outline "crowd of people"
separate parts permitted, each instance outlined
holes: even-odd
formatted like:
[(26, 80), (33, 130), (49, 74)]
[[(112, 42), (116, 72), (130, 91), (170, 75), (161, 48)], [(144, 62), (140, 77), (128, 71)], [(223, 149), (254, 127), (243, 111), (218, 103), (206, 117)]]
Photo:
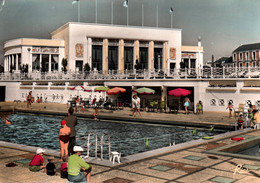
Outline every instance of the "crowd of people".
[[(91, 170), (91, 166), (82, 159), (81, 156), (83, 151), (82, 147), (76, 145), (76, 131), (75, 127), (77, 124), (77, 118), (74, 114), (74, 109), (71, 107), (69, 107), (67, 116), (61, 121), (61, 127), (59, 131), (59, 136), (58, 136), (60, 144), (60, 160), (58, 161), (63, 161), (60, 168), (60, 174), (62, 178), (66, 178), (72, 182), (86, 182), (84, 181), (90, 182)], [(39, 147), (36, 152), (29, 165), (29, 170), (33, 172), (37, 172), (43, 170), (45, 171), (48, 176), (56, 175), (56, 167), (54, 163), (54, 157), (48, 158), (48, 163), (46, 166), (44, 163), (43, 155), (45, 151)]]

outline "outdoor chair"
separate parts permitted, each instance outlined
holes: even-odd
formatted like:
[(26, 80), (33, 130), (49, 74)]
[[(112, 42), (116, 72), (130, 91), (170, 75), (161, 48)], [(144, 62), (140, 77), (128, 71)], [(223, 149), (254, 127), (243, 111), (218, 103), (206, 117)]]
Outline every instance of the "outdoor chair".
[(234, 113), (235, 117), (239, 116), (239, 114), (244, 112), (244, 104), (240, 103), (238, 107), (239, 108), (235, 108)]
[(156, 108), (157, 112), (158, 110), (158, 101), (152, 101), (148, 102), (148, 112), (151, 112), (149, 111), (154, 112)]
[(166, 102), (165, 101), (161, 101), (159, 105), (159, 108), (162, 113), (163, 109), (166, 113)]
[(173, 110), (173, 113), (177, 114), (179, 109), (179, 102), (177, 101), (173, 102), (175, 101), (169, 101), (168, 106), (170, 114)]

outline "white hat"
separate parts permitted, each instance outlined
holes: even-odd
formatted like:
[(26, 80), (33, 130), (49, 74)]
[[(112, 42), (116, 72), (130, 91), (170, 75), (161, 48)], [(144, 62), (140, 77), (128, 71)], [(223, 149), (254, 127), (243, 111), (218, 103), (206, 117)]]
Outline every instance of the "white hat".
[(74, 146), (73, 149), (74, 152), (82, 152), (83, 150), (83, 148), (79, 146)]
[(46, 151), (41, 148), (39, 148), (36, 150), (36, 154), (44, 153)]
[(243, 115), (242, 111), (241, 113), (240, 111), (239, 115)]

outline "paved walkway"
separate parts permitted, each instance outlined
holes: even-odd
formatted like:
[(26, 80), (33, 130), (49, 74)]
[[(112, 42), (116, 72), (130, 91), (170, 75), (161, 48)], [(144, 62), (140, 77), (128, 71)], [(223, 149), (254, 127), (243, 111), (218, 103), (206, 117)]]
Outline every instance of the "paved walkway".
[[(136, 182), (140, 183), (163, 182), (181, 182), (185, 183), (194, 182), (199, 182), (210, 183), (216, 182), (225, 183), (229, 182), (246, 183), (256, 183), (260, 182), (260, 162), (257, 158), (245, 157), (229, 152), (225, 154), (217, 149), (224, 149), (224, 151), (230, 151), (238, 145), (243, 146), (252, 142), (259, 142), (257, 137), (260, 135), (260, 130), (245, 129), (247, 130), (236, 131), (236, 135), (232, 134), (228, 136), (217, 139), (207, 141), (203, 141), (197, 145), (191, 144), (178, 150), (169, 151), (165, 153), (138, 161), (130, 163), (123, 163), (113, 167), (97, 165), (93, 165), (91, 183), (97, 183), (101, 182), (110, 183), (125, 183)], [(34, 153), (28, 151), (0, 146), (0, 183), (39, 183), (44, 182), (52, 183), (67, 182), (67, 180), (61, 179), (59, 175), (51, 177), (46, 175), (42, 172), (35, 173), (28, 171), (28, 164)], [(175, 121), (179, 120), (185, 122), (189, 120), (204, 123), (221, 123), (219, 124), (234, 123), (234, 118), (229, 119), (227, 112), (223, 113), (215, 112), (205, 112), (201, 115), (194, 115), (154, 113), (148, 113), (142, 112), (142, 118), (147, 120), (156, 119), (163, 121)], [(48, 104), (32, 105), (32, 111), (54, 111), (67, 113), (67, 105)], [(107, 116), (116, 117), (120, 116), (129, 118), (129, 110), (122, 111), (113, 111), (113, 113), (104, 111), (102, 115)], [(1, 110), (9, 109), (14, 103), (0, 103)], [(244, 137), (244, 143), (230, 140), (230, 138), (235, 136)], [(9, 162), (14, 162), (19, 166), (13, 167), (4, 167)], [(15, 105), (15, 109), (23, 108), (25, 104), (21, 103)], [(56, 159), (56, 166), (59, 167), (58, 156)], [(244, 170), (237, 168), (240, 163)], [(90, 116), (92, 111), (85, 113)], [(46, 162), (49, 156), (44, 156)], [(215, 154), (209, 154), (210, 152)]]

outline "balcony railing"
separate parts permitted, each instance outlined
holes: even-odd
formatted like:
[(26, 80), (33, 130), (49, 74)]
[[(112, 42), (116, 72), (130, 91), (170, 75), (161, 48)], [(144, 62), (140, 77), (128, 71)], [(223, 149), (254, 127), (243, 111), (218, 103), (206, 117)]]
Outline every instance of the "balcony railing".
[(145, 80), (154, 79), (200, 79), (237, 78), (260, 78), (260, 68), (251, 67), (235, 68), (228, 68), (222, 67), (224, 68), (209, 68), (197, 69), (193, 68), (189, 69), (187, 68), (183, 69), (165, 70), (155, 70), (151, 71), (145, 70), (125, 70), (122, 72), (115, 70), (109, 70), (108, 72), (100, 71), (92, 71), (81, 73), (83, 72), (65, 72), (67, 73), (57, 71), (53, 72), (49, 72), (43, 73), (39, 72), (23, 73), (18, 72), (12, 73), (0, 73), (0, 80), (5, 81), (36, 80), (46, 81), (57, 80), (65, 80), (63, 81), (72, 80), (121, 80), (132, 79), (136, 80), (141, 79)]

